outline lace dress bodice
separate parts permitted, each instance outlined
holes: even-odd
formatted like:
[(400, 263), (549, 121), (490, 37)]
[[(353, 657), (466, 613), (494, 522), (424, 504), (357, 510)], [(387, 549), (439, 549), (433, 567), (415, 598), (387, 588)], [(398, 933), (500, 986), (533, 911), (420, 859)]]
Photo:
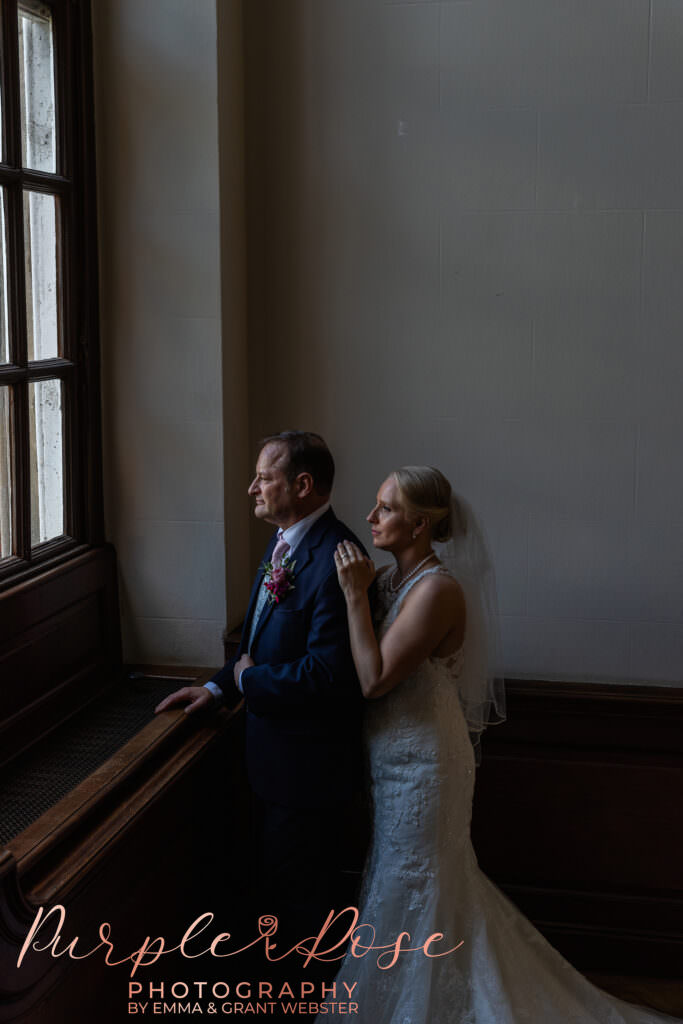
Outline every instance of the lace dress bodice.
[[(365, 734), (372, 790), (381, 786), (383, 801), (375, 800), (374, 813), (378, 824), (400, 817), (398, 805), (413, 805), (413, 818), (419, 817), (424, 828), (432, 830), (429, 844), (421, 844), (420, 857), (437, 855), (438, 828), (447, 824), (448, 842), (453, 843), (456, 828), (464, 839), (468, 836), (474, 779), (474, 756), (458, 693), (458, 681), (464, 661), (464, 648), (446, 658), (431, 657), (384, 697), (368, 702), (365, 720)], [(447, 571), (440, 566), (425, 570), (394, 593), (390, 585), (390, 573), (385, 572), (378, 578), (375, 617), (379, 640), (397, 618), (406, 595), (426, 576)]]

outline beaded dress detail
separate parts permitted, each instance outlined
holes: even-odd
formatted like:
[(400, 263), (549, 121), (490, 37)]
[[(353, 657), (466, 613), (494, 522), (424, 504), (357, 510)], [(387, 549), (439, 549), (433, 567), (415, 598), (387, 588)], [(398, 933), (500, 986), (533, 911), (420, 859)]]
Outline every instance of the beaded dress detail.
[[(359, 1006), (352, 1019), (362, 1024), (661, 1024), (674, 1018), (625, 1003), (600, 991), (579, 974), (541, 935), (479, 869), (469, 836), (475, 773), (474, 753), (457, 688), (467, 652), (466, 645), (448, 658), (430, 658), (388, 694), (367, 704), (365, 734), (372, 802), (373, 832), (359, 901), (360, 921), (375, 927), (375, 944), (392, 944), (402, 931), (411, 935), (402, 945), (422, 946), (430, 935), (441, 931), (445, 940), (432, 944), (432, 954), (459, 947), (441, 958), (429, 958), (421, 951), (402, 953), (392, 968), (379, 969), (376, 952), (357, 958), (348, 953), (336, 978), (338, 999), (340, 982), (356, 986), (351, 997)], [(424, 570), (393, 592), (386, 571), (377, 580), (376, 630), (380, 639), (396, 618), (409, 591), (430, 573), (448, 572), (442, 565)]]

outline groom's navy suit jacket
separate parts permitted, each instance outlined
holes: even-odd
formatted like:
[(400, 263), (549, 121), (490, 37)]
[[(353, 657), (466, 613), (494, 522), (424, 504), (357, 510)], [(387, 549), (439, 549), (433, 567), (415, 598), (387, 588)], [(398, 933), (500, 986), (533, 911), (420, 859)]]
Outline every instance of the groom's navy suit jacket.
[[(246, 740), (247, 767), (251, 786), (260, 798), (299, 808), (321, 807), (348, 800), (357, 787), (361, 769), (360, 737), (361, 693), (350, 650), (345, 601), (337, 579), (333, 556), (337, 543), (347, 538), (362, 547), (358, 540), (330, 509), (314, 522), (293, 553), (295, 586), (276, 604), (265, 604), (259, 620), (250, 653), (256, 665), (242, 673), (242, 684), (247, 707)], [(253, 613), (264, 574), (260, 569), (253, 586), (238, 654), (212, 678), (224, 690), (232, 684), (234, 663), (247, 649)], [(268, 562), (276, 542), (276, 533), (266, 550), (264, 561)]]

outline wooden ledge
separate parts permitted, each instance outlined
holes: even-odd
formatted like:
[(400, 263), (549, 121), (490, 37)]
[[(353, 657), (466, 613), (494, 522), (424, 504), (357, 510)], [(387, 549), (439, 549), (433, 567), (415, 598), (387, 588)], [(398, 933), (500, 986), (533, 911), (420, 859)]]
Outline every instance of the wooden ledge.
[[(240, 709), (240, 704), (235, 708), (188, 715), (180, 708), (161, 713), (84, 780), (34, 822), (7, 844), (6, 849), (15, 861), (17, 877), (26, 900), (36, 904), (62, 900), (77, 883), (86, 868), (90, 869), (103, 855), (106, 849), (130, 827), (137, 816), (228, 728)], [(144, 671), (145, 678), (177, 678), (180, 684), (202, 685), (210, 676), (210, 670), (152, 668)]]

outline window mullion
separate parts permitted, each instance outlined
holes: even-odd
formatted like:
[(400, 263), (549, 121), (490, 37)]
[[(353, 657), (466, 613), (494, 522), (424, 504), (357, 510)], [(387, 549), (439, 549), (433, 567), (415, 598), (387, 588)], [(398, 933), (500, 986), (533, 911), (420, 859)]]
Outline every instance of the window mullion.
[[(7, 197), (8, 297), (12, 363), (23, 368), (27, 364), (23, 222), (23, 194), (20, 175), (12, 181), (6, 181)], [(2, 5), (3, 23), (5, 98), (3, 114), (6, 121), (6, 162), (16, 169), (21, 169), (21, 124), (18, 37), (18, 16), (16, 0), (5, 0)]]
[[(27, 368), (27, 352), (23, 220), (23, 191), (20, 177), (6, 184), (7, 196), (8, 300), (12, 363), (21, 368)], [(15, 552), (21, 559), (31, 560), (31, 523), (28, 382), (24, 380), (13, 385), (13, 453), (15, 477), (14, 499), (15, 531)], [(18, 14), (16, 0), (5, 0), (2, 6), (3, 14), (5, 100), (3, 113), (6, 119), (5, 140), (7, 164), (21, 169), (21, 121), (18, 42)]]
[(3, 63), (4, 78), (3, 115), (5, 122), (5, 161), (11, 168), (21, 168), (21, 120), (18, 41), (18, 13), (16, 0), (2, 0)]
[[(23, 191), (19, 182), (7, 189), (8, 277), (8, 298), (10, 333), (13, 363), (26, 372), (27, 364), (27, 344), (23, 220)], [(14, 421), (15, 511), (15, 551), (19, 557), (28, 561), (31, 557), (30, 425), (28, 401), (29, 382), (25, 379), (14, 384)]]
[(28, 561), (31, 557), (31, 523), (29, 425), (28, 396), (28, 381), (14, 385), (13, 418), (13, 455), (15, 479), (16, 485), (13, 492), (14, 504), (15, 550), (17, 556)]
[(7, 188), (8, 278), (8, 299), (12, 362), (17, 366), (27, 367), (27, 346), (24, 248), (23, 225), (23, 190), (19, 184)]

